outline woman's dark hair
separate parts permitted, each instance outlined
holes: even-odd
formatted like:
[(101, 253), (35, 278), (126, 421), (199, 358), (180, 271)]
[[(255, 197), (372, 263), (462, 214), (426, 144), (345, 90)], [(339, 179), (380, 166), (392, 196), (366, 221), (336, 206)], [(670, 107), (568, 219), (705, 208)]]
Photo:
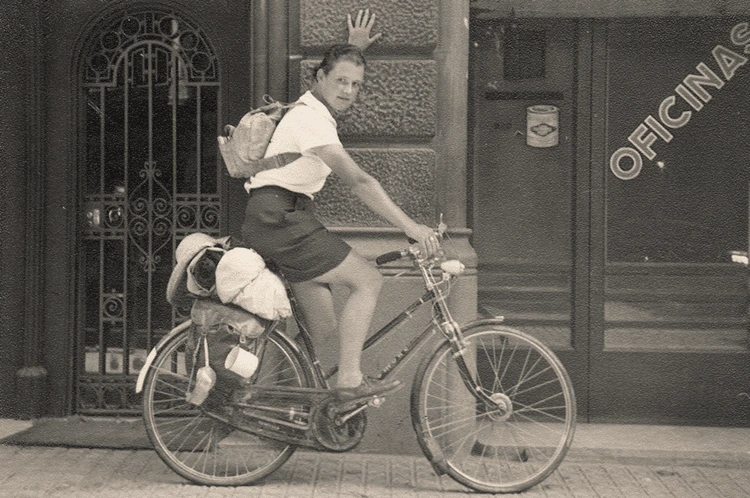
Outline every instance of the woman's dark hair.
[(319, 70), (322, 69), (326, 75), (332, 70), (335, 64), (341, 60), (347, 60), (357, 65), (366, 66), (366, 61), (361, 50), (357, 46), (349, 44), (337, 44), (330, 47), (324, 54), (322, 61), (313, 70), (313, 76), (314, 80)]

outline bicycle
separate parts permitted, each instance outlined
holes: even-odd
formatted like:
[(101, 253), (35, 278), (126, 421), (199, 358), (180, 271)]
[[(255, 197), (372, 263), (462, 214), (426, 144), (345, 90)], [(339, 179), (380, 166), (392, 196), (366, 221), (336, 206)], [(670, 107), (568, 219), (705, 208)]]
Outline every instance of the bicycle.
[[(467, 487), (483, 492), (518, 492), (540, 483), (558, 467), (572, 442), (576, 420), (576, 402), (569, 375), (554, 353), (537, 339), (503, 324), (502, 318), (476, 320), (461, 326), (453, 320), (446, 300), (451, 286), (465, 269), (458, 260), (447, 260), (443, 252), (428, 259), (413, 245), (403, 250), (386, 253), (375, 259), (378, 265), (408, 257), (425, 282), (425, 293), (366, 341), (364, 350), (371, 348), (425, 304), (432, 304), (432, 321), (380, 373), (378, 379), (385, 379), (437, 334), (442, 336), (436, 347), (422, 361), (413, 380), (410, 402), (412, 422), (420, 448), (438, 475), (447, 475)], [(206, 485), (243, 485), (252, 483), (276, 471), (300, 446), (318, 450), (340, 452), (354, 448), (364, 436), (367, 406), (380, 406), (384, 396), (341, 402), (332, 396), (327, 381), (338, 371), (336, 366), (325, 372), (315, 356), (314, 346), (290, 295), (300, 340), (291, 339), (275, 322), (246, 347), (260, 358), (259, 368), (239, 393), (214, 389), (201, 407), (185, 402), (200, 361), (195, 351), (200, 349), (189, 320), (174, 328), (151, 352), (138, 378), (137, 392), (143, 391), (144, 418), (148, 435), (161, 459), (175, 472), (193, 482)], [(446, 228), (441, 224), (439, 231), (441, 237)]]

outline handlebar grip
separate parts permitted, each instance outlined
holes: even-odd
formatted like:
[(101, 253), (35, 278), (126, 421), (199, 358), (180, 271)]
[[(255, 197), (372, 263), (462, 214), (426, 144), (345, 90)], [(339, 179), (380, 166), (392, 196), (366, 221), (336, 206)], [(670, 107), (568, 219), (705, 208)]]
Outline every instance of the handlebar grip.
[(393, 251), (386, 253), (379, 256), (375, 259), (377, 265), (382, 265), (387, 263), (393, 261), (397, 260), (403, 257), (402, 251)]

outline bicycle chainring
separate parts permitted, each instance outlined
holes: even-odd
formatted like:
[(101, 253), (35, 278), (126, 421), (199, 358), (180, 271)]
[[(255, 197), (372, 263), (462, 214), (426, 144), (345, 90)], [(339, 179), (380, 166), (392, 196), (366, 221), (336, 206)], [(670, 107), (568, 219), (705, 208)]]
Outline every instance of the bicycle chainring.
[(341, 424), (341, 419), (346, 416), (347, 412), (338, 412), (335, 401), (328, 401), (317, 406), (312, 416), (312, 431), (315, 437), (324, 448), (334, 452), (344, 452), (352, 449), (358, 445), (363, 438), (366, 426), (366, 411), (361, 411)]

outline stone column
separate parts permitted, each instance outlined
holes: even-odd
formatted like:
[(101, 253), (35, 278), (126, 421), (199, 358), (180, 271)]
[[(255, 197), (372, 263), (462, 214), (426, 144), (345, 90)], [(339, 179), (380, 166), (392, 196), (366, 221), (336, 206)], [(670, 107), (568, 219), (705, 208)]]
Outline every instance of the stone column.
[(42, 122), (40, 101), (42, 35), (39, 22), (40, 8), (38, 1), (24, 2), (13, 1), (3, 9), (4, 30), (2, 36), (4, 50), (0, 67), (2, 86), (1, 96), (3, 108), (0, 137), (4, 153), (2, 158), (3, 184), (0, 236), (2, 243), (2, 289), (0, 293), (0, 411), (0, 416), (30, 418), (41, 416), (47, 394), (46, 385), (47, 371), (40, 365), (41, 345), (40, 280), (42, 153)]
[(17, 391), (16, 395), (18, 415), (22, 418), (36, 418), (43, 415), (48, 396), (47, 371), (42, 362), (43, 327), (42, 322), (42, 252), (44, 167), (43, 163), (44, 137), (42, 96), (43, 88), (43, 33), (41, 27), (41, 1), (33, 0), (25, 3), (28, 39), (26, 54), (28, 69), (26, 77), (26, 148), (26, 210), (25, 217), (26, 247), (25, 254), (24, 359), (23, 367), (17, 372)]

